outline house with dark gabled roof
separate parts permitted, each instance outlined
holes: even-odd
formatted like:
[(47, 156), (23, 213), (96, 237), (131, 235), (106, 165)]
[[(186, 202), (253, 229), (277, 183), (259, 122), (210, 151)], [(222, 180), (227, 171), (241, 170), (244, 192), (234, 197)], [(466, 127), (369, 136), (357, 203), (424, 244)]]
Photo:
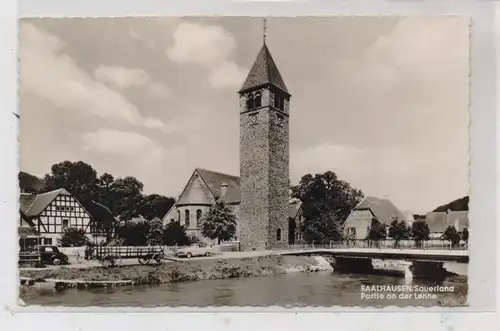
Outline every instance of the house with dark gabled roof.
[(393, 220), (398, 219), (398, 221), (405, 221), (405, 217), (403, 214), (390, 200), (373, 197), (365, 197), (351, 212), (344, 224), (344, 233), (346, 237), (353, 239), (365, 239), (368, 235), (372, 220), (375, 218), (380, 222), (389, 226)]
[(93, 203), (89, 208), (93, 210), (91, 212), (86, 208), (71, 194), (63, 188), (40, 194), (31, 194), (23, 193), (20, 197), (20, 228), (32, 227), (42, 239), (41, 244), (48, 244), (57, 245), (58, 241), (61, 237), (65, 228), (71, 227), (82, 229), (89, 238), (91, 240), (96, 243), (106, 240), (110, 233), (106, 224), (112, 224), (114, 219), (108, 209), (104, 206)]
[(425, 219), (430, 231), (430, 237), (433, 239), (437, 239), (441, 238), (445, 231), (449, 226), (453, 226), (460, 234), (465, 228), (469, 228), (469, 224), (468, 211), (453, 211), (449, 210), (445, 212), (430, 212), (426, 214)]

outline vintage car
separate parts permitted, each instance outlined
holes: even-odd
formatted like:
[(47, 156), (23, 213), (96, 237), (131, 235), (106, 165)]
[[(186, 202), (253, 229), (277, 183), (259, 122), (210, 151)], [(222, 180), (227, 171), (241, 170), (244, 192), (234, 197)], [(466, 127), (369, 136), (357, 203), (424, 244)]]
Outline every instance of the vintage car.
[(198, 244), (200, 245), (195, 245), (187, 247), (182, 248), (178, 250), (176, 256), (179, 257), (184, 257), (189, 258), (199, 256), (210, 256), (213, 254), (213, 250), (212, 246), (202, 245), (204, 244)]
[(56, 246), (48, 245), (40, 245), (35, 247), (35, 253), (40, 254), (41, 261), (42, 263), (56, 265), (67, 264), (69, 259), (67, 255), (59, 251), (59, 250)]

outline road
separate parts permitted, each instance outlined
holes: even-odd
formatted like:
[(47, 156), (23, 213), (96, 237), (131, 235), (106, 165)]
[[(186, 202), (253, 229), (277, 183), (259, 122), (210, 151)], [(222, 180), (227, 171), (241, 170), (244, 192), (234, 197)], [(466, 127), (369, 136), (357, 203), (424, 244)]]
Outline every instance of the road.
[[(422, 257), (429, 256), (460, 256), (464, 257), (469, 255), (467, 251), (445, 250), (429, 250), (401, 249), (353, 248), (334, 248), (330, 249), (326, 248), (321, 248), (317, 249), (283, 250), (248, 251), (242, 252), (221, 252), (208, 257), (193, 257), (188, 259), (184, 258), (167, 257), (163, 263), (180, 262), (195, 260), (224, 259), (232, 259), (247, 258), (271, 255), (295, 255), (321, 253), (329, 253), (343, 255), (347, 253), (366, 255), (373, 255), (372, 257), (382, 256), (388, 254), (396, 259), (400, 256), (411, 255), (418, 255)], [(65, 268), (79, 268), (83, 269), (102, 266), (102, 264), (95, 260), (88, 261), (81, 259), (77, 261), (74, 257), (70, 257), (70, 264), (63, 266), (48, 266), (44, 269)], [(123, 259), (116, 262), (120, 266), (127, 266), (140, 265), (137, 259)], [(22, 270), (39, 270), (42, 268), (19, 268)]]

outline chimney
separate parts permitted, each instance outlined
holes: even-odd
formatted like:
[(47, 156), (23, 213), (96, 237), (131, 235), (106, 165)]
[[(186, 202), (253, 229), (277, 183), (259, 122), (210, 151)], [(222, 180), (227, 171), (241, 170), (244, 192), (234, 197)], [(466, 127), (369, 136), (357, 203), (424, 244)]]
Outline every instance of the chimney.
[(227, 194), (228, 184), (224, 182), (221, 185), (221, 192), (220, 197), (224, 197)]

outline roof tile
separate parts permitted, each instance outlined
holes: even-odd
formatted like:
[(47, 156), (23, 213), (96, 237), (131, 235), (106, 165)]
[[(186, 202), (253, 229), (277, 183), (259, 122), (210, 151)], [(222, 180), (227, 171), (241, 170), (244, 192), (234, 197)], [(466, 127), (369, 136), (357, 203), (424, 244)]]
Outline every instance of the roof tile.
[(283, 91), (288, 93), (286, 86), (266, 44), (264, 44), (261, 49), (241, 89), (240, 88), (240, 93), (264, 85), (271, 84), (277, 87)]
[(386, 224), (391, 224), (393, 217), (397, 217), (399, 221), (405, 221), (405, 218), (401, 211), (388, 199), (382, 199), (374, 197), (366, 197), (353, 209), (356, 210), (370, 209), (380, 222)]

